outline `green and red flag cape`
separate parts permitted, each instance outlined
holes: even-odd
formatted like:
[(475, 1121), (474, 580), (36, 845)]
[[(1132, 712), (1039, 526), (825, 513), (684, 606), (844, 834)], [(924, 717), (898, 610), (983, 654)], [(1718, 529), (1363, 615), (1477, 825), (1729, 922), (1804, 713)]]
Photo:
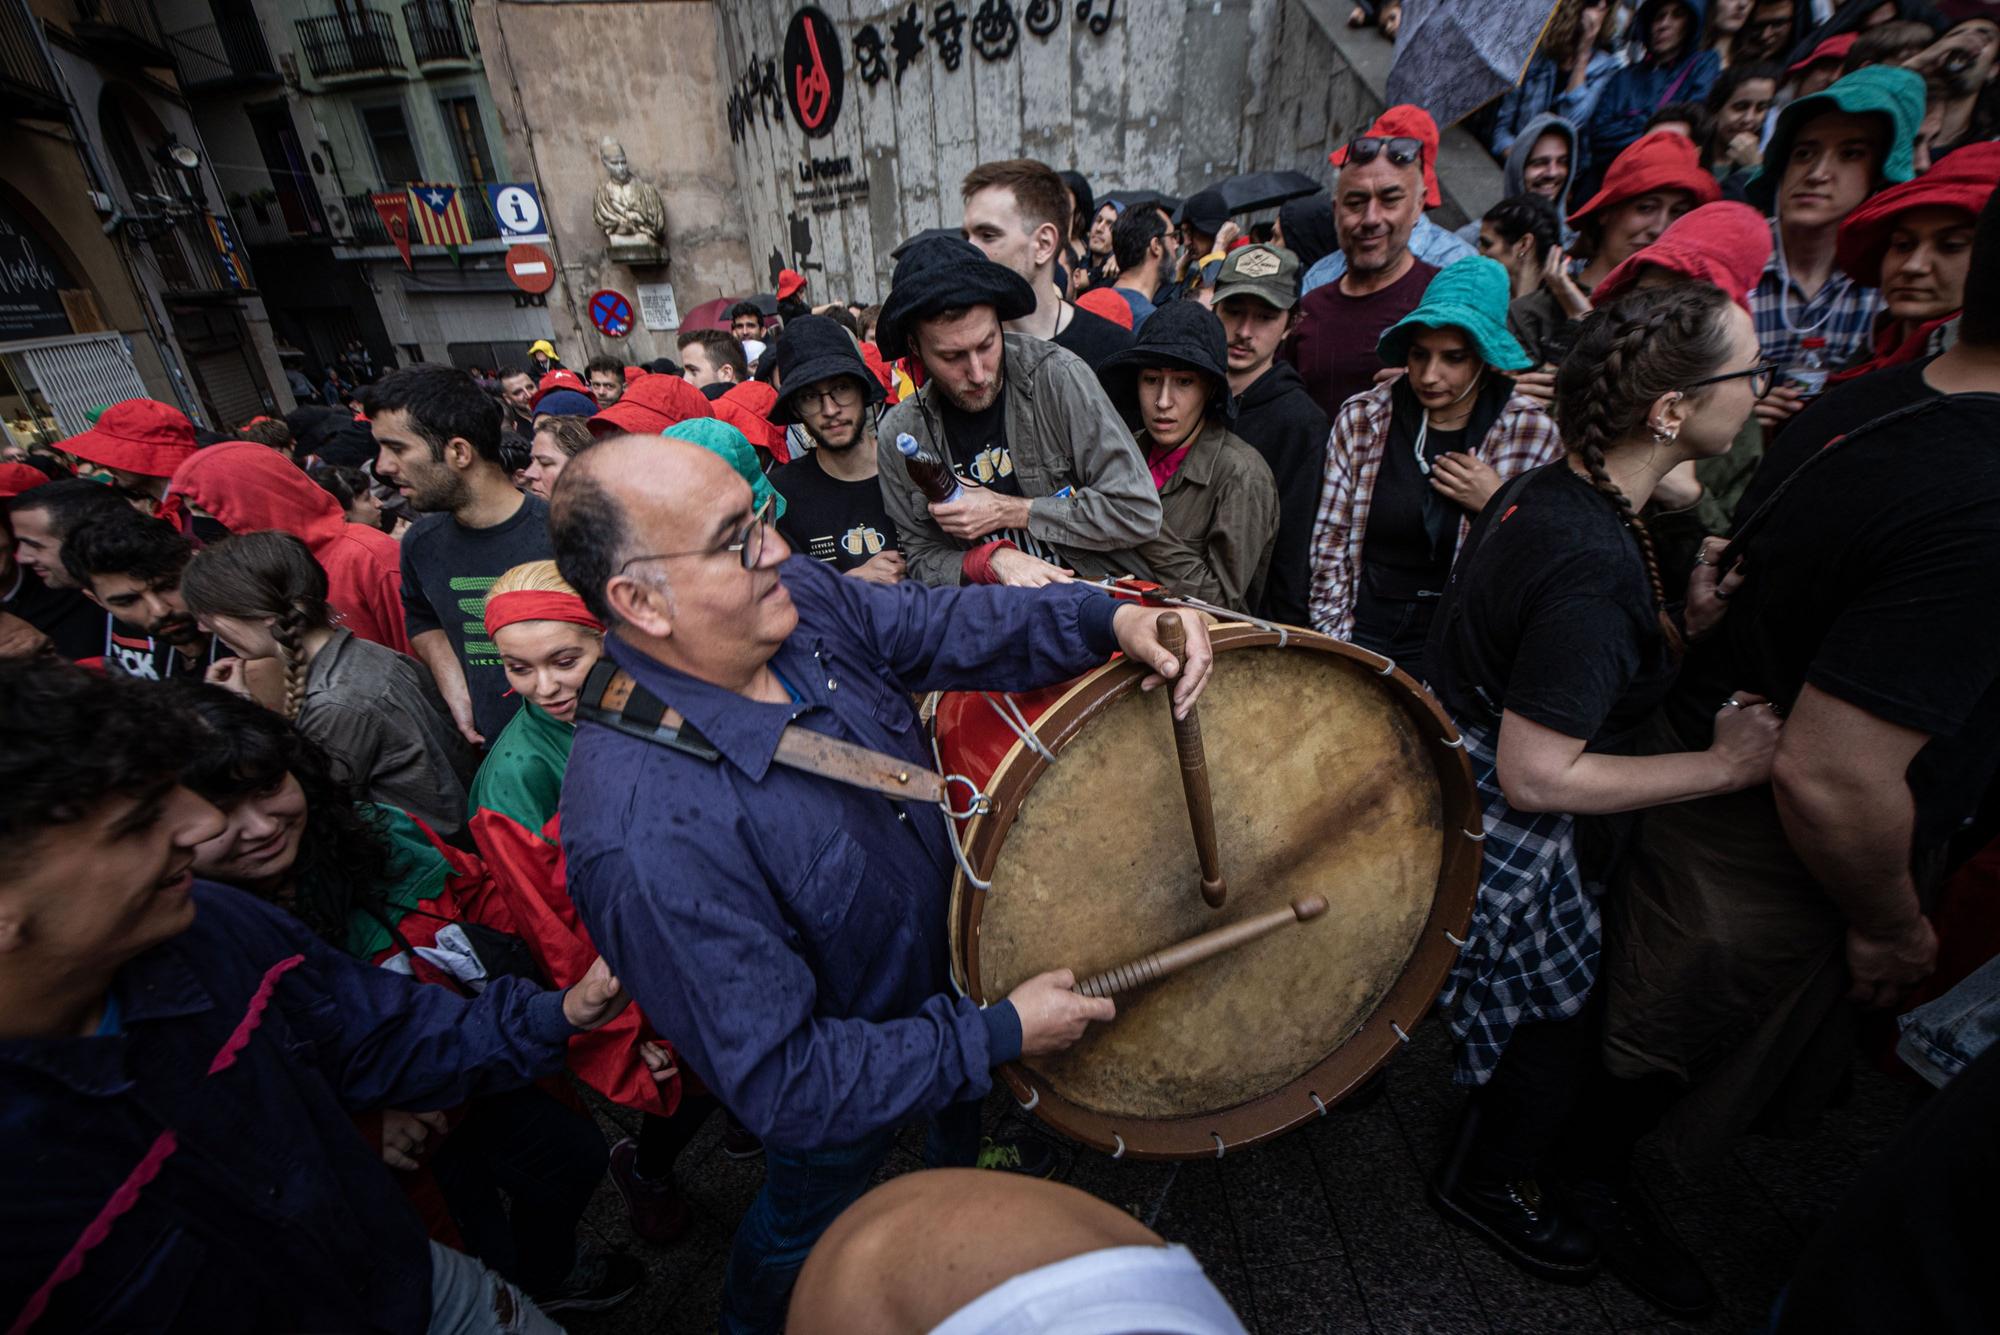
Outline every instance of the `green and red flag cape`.
[[(574, 727), (524, 701), (479, 768), (469, 796), (469, 830), (518, 932), (555, 986), (568, 987), (578, 981), (599, 955), (566, 890), (566, 873), (559, 833), (559, 797), (574, 738)], [(638, 1044), (655, 1036), (636, 1006), (629, 1006), (608, 1025), (570, 1040), (569, 1065), (579, 1078), (615, 1102), (650, 1113), (671, 1114), (680, 1102), (681, 1076), (655, 1083), (639, 1055)]]

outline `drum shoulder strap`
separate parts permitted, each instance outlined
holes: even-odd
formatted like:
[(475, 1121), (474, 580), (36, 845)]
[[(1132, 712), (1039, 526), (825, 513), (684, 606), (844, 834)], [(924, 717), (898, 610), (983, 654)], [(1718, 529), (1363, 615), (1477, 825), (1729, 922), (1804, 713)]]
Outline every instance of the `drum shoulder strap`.
[(721, 752), (677, 712), (666, 705), (606, 656), (594, 665), (579, 696), (576, 712), (578, 717), (628, 735), (713, 763), (721, 759)]
[[(912, 762), (792, 724), (784, 729), (773, 757), (775, 763), (902, 800), (939, 802), (945, 799), (945, 778)], [(678, 712), (669, 707), (608, 658), (601, 658), (591, 671), (578, 698), (577, 717), (712, 763), (721, 760), (721, 752)]]

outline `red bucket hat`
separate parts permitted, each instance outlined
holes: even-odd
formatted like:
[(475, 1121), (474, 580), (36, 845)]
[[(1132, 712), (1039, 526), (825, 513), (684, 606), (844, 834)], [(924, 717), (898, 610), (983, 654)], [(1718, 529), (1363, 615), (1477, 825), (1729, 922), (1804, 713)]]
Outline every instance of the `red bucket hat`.
[(545, 373), (538, 382), (537, 391), (531, 400), (531, 408), (536, 407), (550, 394), (559, 390), (568, 390), (587, 395), (591, 392), (586, 382), (574, 372), (565, 368), (558, 368)]
[[(1441, 205), (1441, 196), (1435, 171), (1440, 139), (1438, 127), (1429, 113), (1412, 104), (1400, 104), (1385, 109), (1362, 134), (1350, 137), (1406, 137), (1419, 139), (1423, 145), (1420, 161), (1425, 190), (1424, 207), (1431, 208)], [(1329, 161), (1337, 167), (1345, 163), (1347, 152), (1344, 144), (1329, 155)]]
[(1625, 148), (1610, 164), (1599, 192), (1569, 216), (1568, 222), (1575, 227), (1589, 216), (1631, 199), (1664, 189), (1683, 189), (1695, 194), (1697, 204), (1710, 204), (1721, 199), (1720, 187), (1713, 176), (1700, 165), (1698, 147), (1685, 135), (1669, 130), (1654, 130)]
[(1816, 64), (1829, 60), (1844, 61), (1857, 41), (1859, 33), (1851, 32), (1827, 38), (1817, 45), (1808, 56), (1788, 67), (1787, 75), (1795, 75), (1803, 72)]
[(1835, 263), (1858, 282), (1873, 288), (1880, 280), (1882, 260), (1897, 220), (1904, 213), (1926, 207), (1960, 208), (1977, 218), (2000, 182), (2000, 142), (1982, 142), (1961, 148), (1940, 159), (1929, 171), (1911, 180), (1880, 191), (1854, 210), (1839, 226)]
[(1592, 305), (1602, 307), (1632, 287), (1644, 266), (1654, 265), (1687, 278), (1710, 282), (1748, 311), (1748, 293), (1755, 286), (1771, 256), (1773, 243), (1768, 219), (1752, 206), (1735, 201), (1718, 201), (1697, 207), (1670, 224), (1655, 241), (1618, 264), (1590, 294)]
[(620, 433), (655, 435), (682, 420), (716, 416), (700, 390), (681, 377), (649, 373), (631, 382), (621, 399), (588, 418), (589, 429), (599, 438)]
[(776, 297), (781, 300), (788, 299), (805, 288), (806, 280), (801, 274), (790, 269), (785, 269), (780, 272), (775, 291)]
[(769, 452), (780, 462), (789, 462), (786, 429), (769, 420), (769, 413), (776, 405), (778, 397), (776, 389), (764, 382), (750, 381), (735, 385), (711, 404), (713, 415), (737, 428), (753, 446), (760, 446)]
[(170, 405), (149, 399), (130, 399), (105, 409), (92, 429), (61, 442), (61, 450), (103, 467), (149, 477), (170, 477), (178, 466), (198, 449), (193, 424), (185, 414)]
[(25, 463), (8, 462), (0, 464), (0, 500), (12, 499), (52, 480), (47, 474)]

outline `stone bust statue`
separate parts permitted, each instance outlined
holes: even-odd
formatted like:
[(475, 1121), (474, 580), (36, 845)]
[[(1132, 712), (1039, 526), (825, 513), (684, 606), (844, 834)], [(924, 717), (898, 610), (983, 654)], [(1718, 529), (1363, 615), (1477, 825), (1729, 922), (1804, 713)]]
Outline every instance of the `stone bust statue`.
[(604, 137), (599, 144), (600, 160), (609, 179), (599, 186), (593, 199), (593, 218), (612, 248), (658, 248), (664, 245), (666, 217), (663, 201), (657, 190), (633, 174), (621, 145), (616, 139)]

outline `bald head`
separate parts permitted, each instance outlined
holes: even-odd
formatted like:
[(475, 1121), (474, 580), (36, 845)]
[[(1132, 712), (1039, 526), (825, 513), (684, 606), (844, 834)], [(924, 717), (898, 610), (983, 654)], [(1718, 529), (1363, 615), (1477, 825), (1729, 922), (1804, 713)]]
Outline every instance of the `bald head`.
[(702, 512), (724, 499), (747, 502), (748, 488), (720, 457), (692, 443), (659, 437), (627, 434), (606, 438), (579, 451), (563, 469), (551, 498), (550, 534), (559, 570), (599, 619), (612, 626), (618, 619), (605, 594), (606, 585), (632, 557), (646, 553), (697, 550), (704, 544)]

